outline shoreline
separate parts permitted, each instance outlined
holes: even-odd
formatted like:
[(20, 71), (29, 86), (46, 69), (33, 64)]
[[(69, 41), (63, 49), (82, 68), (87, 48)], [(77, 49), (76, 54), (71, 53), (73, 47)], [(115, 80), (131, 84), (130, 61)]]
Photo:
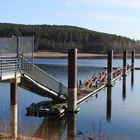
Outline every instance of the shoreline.
[[(67, 53), (55, 52), (37, 52), (33, 54), (34, 58), (68, 58), (68, 54)], [(82, 53), (77, 53), (77, 57), (80, 58), (85, 58), (83, 59), (90, 58), (107, 58), (107, 55), (103, 54), (96, 54)]]
[[(33, 54), (34, 58), (47, 58), (52, 59), (59, 58), (57, 59), (66, 58), (68, 57), (68, 54), (67, 53), (55, 52), (36, 52)], [(84, 53), (78, 53), (77, 56), (78, 58), (85, 59), (95, 58), (98, 59), (106, 59), (107, 58), (107, 54), (98, 54)], [(114, 58), (121, 59), (123, 58), (122, 54), (114, 54)], [(140, 58), (140, 54), (135, 54), (135, 58)], [(129, 52), (128, 57), (129, 58), (131, 58), (131, 54)]]

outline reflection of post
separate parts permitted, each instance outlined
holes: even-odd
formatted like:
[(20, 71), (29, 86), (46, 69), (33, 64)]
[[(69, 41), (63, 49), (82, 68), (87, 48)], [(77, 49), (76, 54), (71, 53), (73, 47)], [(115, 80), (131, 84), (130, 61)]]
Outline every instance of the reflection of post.
[(133, 90), (134, 84), (134, 70), (132, 70), (131, 73), (131, 87)]
[(68, 111), (74, 112), (77, 111), (77, 49), (69, 49), (68, 52)]
[(113, 54), (113, 50), (109, 50), (111, 51), (108, 51), (108, 66), (107, 70), (108, 76), (107, 82), (107, 86), (112, 86), (112, 66)]
[(65, 130), (67, 121), (66, 118), (65, 114), (64, 116), (58, 117), (59, 116), (49, 117), (45, 117), (43, 120), (43, 121), (34, 134), (33, 137), (35, 137), (46, 140), (58, 140), (62, 139), (62, 136)]
[(126, 76), (127, 68), (127, 53), (126, 49), (123, 53), (123, 76)]
[(131, 64), (131, 89), (133, 89), (134, 85), (134, 63), (135, 55), (135, 51), (132, 51), (132, 55)]
[(11, 137), (13, 138), (17, 138), (17, 83), (11, 83), (11, 90), (10, 88), (11, 92), (11, 107), (10, 105), (11, 111), (10, 109), (11, 113), (11, 119), (10, 123), (11, 129)]
[(68, 122), (67, 127), (67, 140), (76, 140), (76, 114), (74, 113), (69, 113), (67, 116), (67, 122), (68, 120), (67, 124)]
[(123, 85), (122, 98), (124, 101), (126, 98), (126, 76), (123, 76)]
[(107, 88), (107, 102), (106, 115), (106, 120), (109, 122), (111, 122), (111, 118), (112, 108), (112, 87), (110, 86), (108, 87)]

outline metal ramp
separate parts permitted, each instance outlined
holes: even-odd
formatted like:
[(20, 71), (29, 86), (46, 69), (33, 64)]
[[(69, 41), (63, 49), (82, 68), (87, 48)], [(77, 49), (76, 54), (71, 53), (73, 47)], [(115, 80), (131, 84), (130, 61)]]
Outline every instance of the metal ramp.
[(36, 66), (32, 63), (26, 59), (24, 59), (20, 57), (10, 57), (8, 58), (1, 58), (0, 61), (0, 82), (11, 81), (9, 80), (15, 79), (20, 77), (21, 79), (19, 86), (34, 93), (44, 97), (48, 97), (55, 100), (59, 100), (61, 101), (66, 99), (67, 88), (64, 85), (44, 71)]
[(20, 85), (21, 87), (33, 92), (34, 93), (38, 94), (38, 95), (51, 98), (55, 100), (64, 100), (66, 99), (67, 87), (66, 87), (61, 83), (57, 80), (41, 69), (35, 65), (29, 62), (28, 60), (24, 59), (21, 66), (22, 70), (21, 82)]

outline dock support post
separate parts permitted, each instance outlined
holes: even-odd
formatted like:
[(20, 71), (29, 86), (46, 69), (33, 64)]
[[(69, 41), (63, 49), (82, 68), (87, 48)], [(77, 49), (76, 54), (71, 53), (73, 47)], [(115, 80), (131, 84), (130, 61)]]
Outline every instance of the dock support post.
[(10, 114), (11, 120), (10, 118), (11, 122), (10, 120), (11, 133), (11, 137), (13, 138), (17, 138), (17, 83), (11, 83), (10, 87), (11, 89), (10, 88), (11, 93), (10, 102), (11, 106), (10, 107)]
[(73, 112), (77, 112), (77, 108), (78, 110), (77, 105), (77, 49), (69, 49), (68, 52), (68, 111)]
[(112, 68), (113, 54), (113, 50), (109, 50), (108, 53), (108, 64), (107, 71), (108, 75), (107, 82), (107, 86), (112, 86)]
[(17, 109), (18, 111), (17, 98), (17, 85), (20, 81), (20, 78), (18, 78), (13, 80), (12, 80), (10, 84), (10, 124), (11, 134), (11, 138), (17, 138), (18, 132), (17, 134), (18, 119), (18, 113)]
[(123, 51), (123, 76), (126, 76), (127, 70), (127, 51), (125, 51), (127, 50)]
[(134, 71), (134, 63), (135, 55), (135, 51), (132, 51), (132, 55), (131, 66), (132, 66), (131, 70)]

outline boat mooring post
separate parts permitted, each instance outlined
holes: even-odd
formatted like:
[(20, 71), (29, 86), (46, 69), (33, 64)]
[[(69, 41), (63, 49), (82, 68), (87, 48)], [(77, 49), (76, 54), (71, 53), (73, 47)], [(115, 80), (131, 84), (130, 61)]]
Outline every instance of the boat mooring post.
[(107, 71), (108, 75), (107, 82), (107, 86), (112, 86), (112, 74), (113, 68), (112, 68), (113, 54), (113, 50), (109, 50), (108, 53), (108, 64)]
[(17, 132), (18, 128), (17, 130), (18, 122), (18, 116), (17, 109), (18, 111), (17, 98), (17, 85), (20, 81), (20, 79), (16, 78), (18, 79), (16, 79), (12, 81), (11, 80), (10, 87), (10, 124), (11, 134), (11, 138), (17, 138), (17, 134), (18, 136)]
[(77, 108), (78, 110), (77, 105), (77, 49), (69, 49), (68, 52), (68, 111), (73, 112), (77, 112)]
[(126, 76), (127, 70), (127, 50), (123, 51), (123, 76)]
[(131, 70), (134, 71), (134, 63), (135, 55), (135, 51), (132, 51), (132, 55), (131, 64)]

